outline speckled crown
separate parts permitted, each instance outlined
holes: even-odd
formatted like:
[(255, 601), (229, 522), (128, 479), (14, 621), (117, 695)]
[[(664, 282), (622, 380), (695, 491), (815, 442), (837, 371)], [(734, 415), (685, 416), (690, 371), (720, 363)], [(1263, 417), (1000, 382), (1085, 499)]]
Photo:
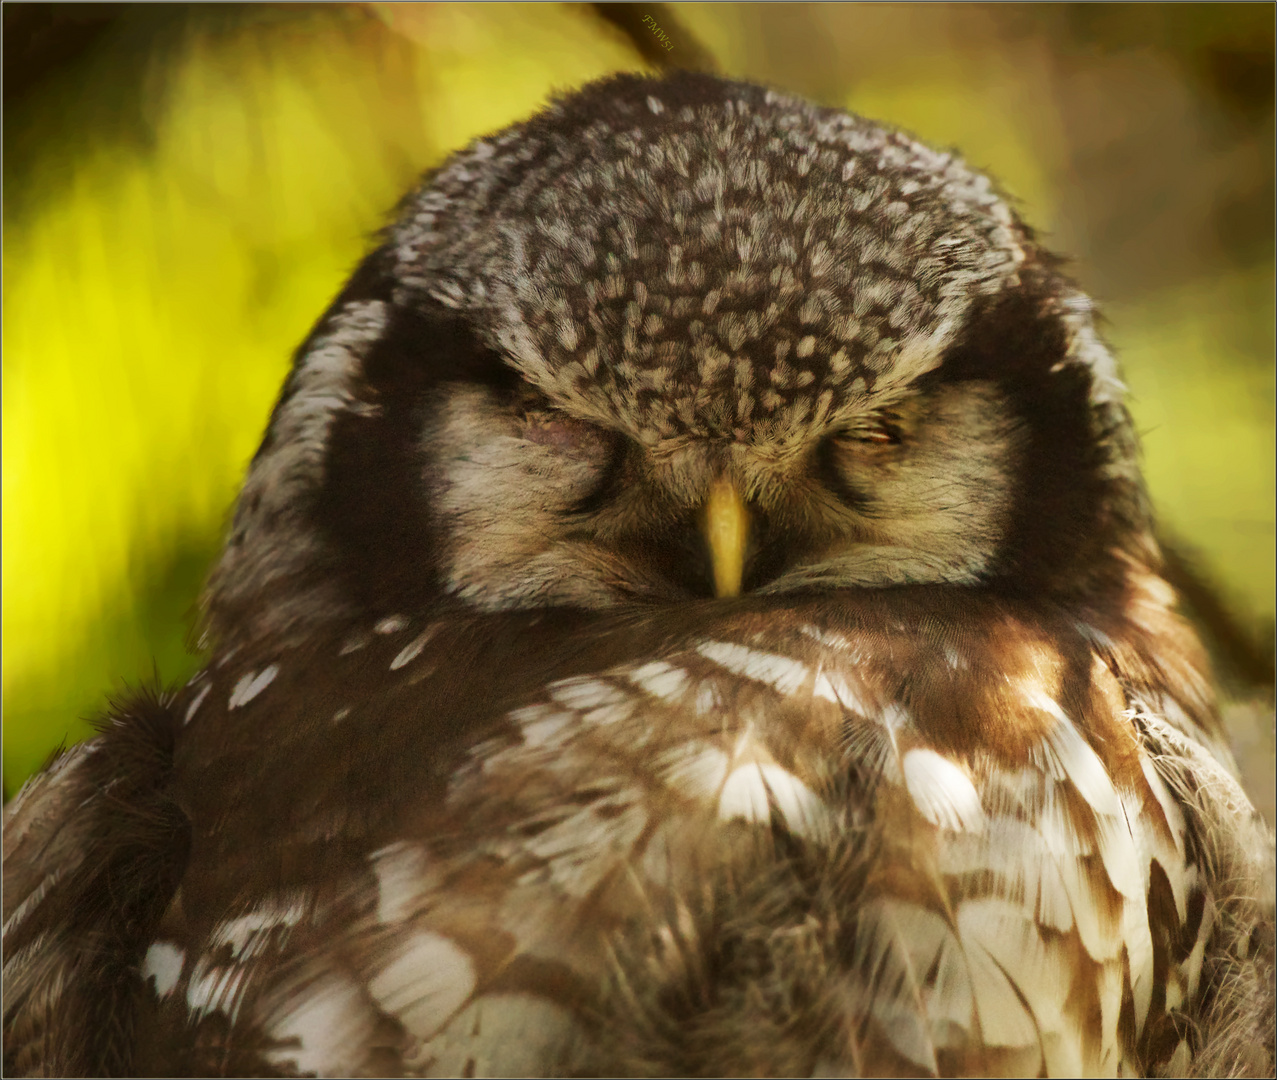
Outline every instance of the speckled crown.
[(473, 144), (428, 180), (390, 236), (401, 287), (396, 304), (409, 304), (422, 293), (469, 315), (491, 345), (544, 391), (586, 413), (627, 425), (645, 443), (682, 434), (742, 437), (748, 428), (817, 426), (894, 369), (912, 377), (936, 363), (974, 297), (997, 292), (1014, 277), (1023, 256), (1019, 226), (986, 177), (908, 137), (852, 115), (766, 90), (705, 76), (684, 75), (663, 83), (626, 75), (595, 84), (527, 122)]

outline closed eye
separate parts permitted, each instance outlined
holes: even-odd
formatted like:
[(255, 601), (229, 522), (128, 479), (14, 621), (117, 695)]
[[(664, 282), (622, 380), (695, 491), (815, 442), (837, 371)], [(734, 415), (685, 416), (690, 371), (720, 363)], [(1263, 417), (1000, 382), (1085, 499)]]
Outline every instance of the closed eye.
[(854, 447), (881, 447), (897, 445), (903, 441), (902, 417), (893, 410), (883, 410), (869, 415), (842, 429), (831, 437), (834, 442)]
[(592, 491), (565, 510), (564, 517), (579, 517), (594, 514), (615, 498), (620, 492), (626, 464), (628, 444), (625, 438), (616, 433), (594, 429), (607, 440), (607, 455), (600, 470), (598, 483)]
[(586, 493), (572, 501), (560, 512), (566, 519), (594, 513), (618, 493), (625, 460), (626, 440), (620, 434), (568, 415), (531, 388), (524, 388), (513, 404), (519, 416), (519, 434), (526, 441), (550, 450), (572, 466), (563, 476), (573, 478), (575, 491), (564, 492), (568, 497), (583, 489)]
[(873, 501), (868, 491), (872, 488), (869, 474), (862, 473), (862, 468), (871, 469), (895, 456), (890, 451), (905, 441), (905, 420), (895, 409), (881, 409), (857, 418), (824, 439), (820, 445), (815, 460), (816, 471), (820, 482), (846, 506), (862, 514), (871, 513)]
[(858, 512), (866, 511), (870, 502), (869, 496), (853, 484), (848, 478), (841, 459), (847, 454), (846, 448), (841, 444), (839, 435), (825, 439), (817, 450), (815, 461), (817, 477), (826, 489), (834, 495), (846, 506)]

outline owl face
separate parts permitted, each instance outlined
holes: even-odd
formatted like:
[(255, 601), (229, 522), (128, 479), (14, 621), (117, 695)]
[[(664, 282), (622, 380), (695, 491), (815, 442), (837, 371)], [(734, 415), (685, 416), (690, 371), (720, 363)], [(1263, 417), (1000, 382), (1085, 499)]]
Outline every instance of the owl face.
[(788, 446), (749, 438), (713, 439), (675, 436), (647, 445), (635, 438), (619, 411), (607, 424), (583, 417), (568, 403), (522, 389), (512, 394), (466, 384), (444, 386), (425, 413), (426, 496), (442, 521), (441, 569), (447, 589), (484, 608), (564, 604), (606, 606), (629, 599), (673, 600), (751, 591), (782, 592), (805, 587), (978, 581), (995, 561), (1011, 509), (1025, 426), (993, 382), (981, 381), (863, 396), (831, 423), (804, 426)]
[(819, 588), (936, 585), (1045, 590), (1091, 588), (1124, 545), (1147, 531), (1129, 430), (1109, 356), (1091, 327), (1089, 304), (1060, 275), (983, 176), (895, 131), (750, 86), (686, 74), (664, 82), (623, 75), (567, 98), (529, 122), (472, 145), (428, 179), (301, 350), (241, 499), (235, 529), (209, 595), (214, 623), (254, 622), (271, 634), (335, 611), (374, 614), (455, 601), (487, 611), (562, 605), (595, 608)]

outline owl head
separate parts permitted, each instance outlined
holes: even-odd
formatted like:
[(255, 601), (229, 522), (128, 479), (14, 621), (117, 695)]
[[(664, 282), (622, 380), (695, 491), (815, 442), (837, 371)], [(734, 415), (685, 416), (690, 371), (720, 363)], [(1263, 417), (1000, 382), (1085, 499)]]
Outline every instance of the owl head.
[(684, 72), (665, 79), (618, 75), (563, 98), (530, 120), (472, 144), (426, 178), (301, 347), (253, 463), (206, 600), (212, 631), (223, 639), (299, 635), (323, 620), (459, 605), (481, 610), (714, 602), (743, 593), (770, 597), (811, 589), (1006, 589), (1065, 599), (1119, 588), (1125, 565), (1154, 558), (1129, 421), (1111, 356), (1096, 334), (1090, 302), (1070, 284), (985, 176), (893, 129), (751, 85)]

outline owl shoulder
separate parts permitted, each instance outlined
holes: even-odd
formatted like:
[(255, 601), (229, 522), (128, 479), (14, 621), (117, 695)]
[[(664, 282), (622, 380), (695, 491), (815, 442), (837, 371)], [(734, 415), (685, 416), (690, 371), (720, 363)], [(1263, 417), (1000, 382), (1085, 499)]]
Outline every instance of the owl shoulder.
[(167, 793), (176, 724), (169, 697), (144, 689), (117, 700), (99, 724), (99, 734), (60, 755), (26, 784), (5, 810), (3, 833), (3, 897), (4, 1070), (7, 1075), (25, 1075), (33, 1068), (46, 1075), (128, 1075), (130, 1022), (141, 990), (138, 962), (154, 926), (171, 900), (185, 862), (188, 823)]

